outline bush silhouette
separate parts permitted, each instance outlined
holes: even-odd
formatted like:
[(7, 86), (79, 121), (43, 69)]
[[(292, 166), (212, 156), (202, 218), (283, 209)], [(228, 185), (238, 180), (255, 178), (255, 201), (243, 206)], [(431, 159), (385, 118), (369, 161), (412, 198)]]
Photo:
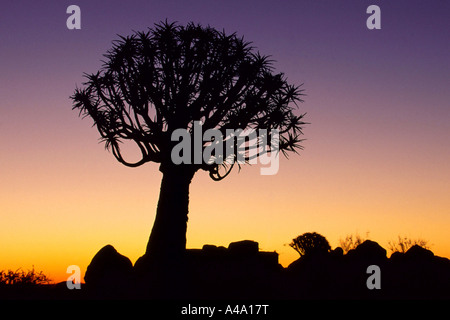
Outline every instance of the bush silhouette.
[(339, 240), (340, 246), (343, 250), (343, 253), (346, 254), (351, 250), (355, 249), (361, 244), (369, 238), (369, 232), (367, 232), (365, 238), (361, 237), (358, 233), (355, 235), (351, 234), (347, 235), (345, 239), (341, 239)]
[(308, 256), (314, 254), (321, 253), (325, 253), (330, 252), (331, 248), (328, 242), (325, 237), (315, 232), (311, 233), (305, 233), (293, 239), (289, 245), (302, 256)]
[(0, 271), (0, 285), (37, 285), (48, 284), (52, 281), (41, 271), (36, 273), (34, 267), (26, 272), (20, 268), (15, 271), (10, 270), (6, 271)]
[(397, 242), (393, 241), (389, 241), (388, 244), (388, 248), (391, 252), (392, 253), (398, 252), (405, 253), (411, 248), (415, 245), (417, 245), (425, 249), (429, 249), (428, 242), (428, 241), (419, 238), (417, 239), (411, 239), (407, 237), (403, 237), (399, 235), (398, 238)]

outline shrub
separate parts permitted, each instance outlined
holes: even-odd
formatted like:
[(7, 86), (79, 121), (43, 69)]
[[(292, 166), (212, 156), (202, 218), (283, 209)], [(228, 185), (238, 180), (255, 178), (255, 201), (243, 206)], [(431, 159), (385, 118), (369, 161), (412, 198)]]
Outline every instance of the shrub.
[(347, 235), (345, 239), (341, 239), (339, 240), (340, 244), (340, 246), (343, 250), (344, 254), (346, 254), (351, 250), (355, 249), (361, 244), (369, 238), (369, 232), (367, 232), (365, 238), (361, 237), (358, 233), (356, 235), (350, 234), (352, 235)]
[(26, 272), (20, 268), (15, 271), (10, 270), (6, 271), (0, 271), (0, 285), (35, 285), (48, 284), (52, 281), (41, 271), (35, 272), (34, 267)]
[(405, 237), (398, 236), (398, 240), (396, 241), (389, 241), (388, 244), (388, 249), (392, 252), (390, 253), (399, 252), (404, 253), (409, 250), (412, 246), (417, 245), (425, 249), (429, 249), (428, 242), (428, 241), (419, 238), (417, 239), (409, 239), (409, 238), (405, 236)]
[(325, 237), (315, 232), (311, 233), (305, 233), (293, 239), (289, 245), (302, 256), (308, 256), (314, 254), (321, 253), (325, 253), (330, 252), (331, 248), (328, 242)]

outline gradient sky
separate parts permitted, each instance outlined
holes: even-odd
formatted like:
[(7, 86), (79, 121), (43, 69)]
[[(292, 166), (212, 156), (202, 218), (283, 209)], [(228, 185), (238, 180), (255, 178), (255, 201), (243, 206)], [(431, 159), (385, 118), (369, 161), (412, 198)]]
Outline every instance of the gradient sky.
[[(304, 151), (281, 161), (278, 175), (261, 177), (257, 164), (234, 172), (222, 182), (214, 182), (204, 173), (197, 174), (191, 186), (187, 247), (198, 248), (207, 243), (226, 246), (232, 241), (251, 239), (258, 241), (261, 249), (280, 253), (280, 262), (286, 266), (299, 256), (286, 244), (300, 233), (316, 231), (326, 236), (333, 248), (348, 234), (367, 235), (385, 247), (399, 235), (428, 240), (434, 254), (450, 257), (450, 1), (431, 0), (367, 1), (363, 0), (269, 1), (25, 1), (3, 1), (0, 15), (0, 270), (36, 267), (57, 281), (66, 280), (66, 267), (75, 263), (84, 271), (95, 253), (108, 242), (134, 262), (144, 252), (155, 214), (161, 176), (155, 163), (132, 169), (122, 166), (98, 142), (98, 134), (90, 119), (81, 120), (71, 108), (69, 97), (83, 81), (82, 73), (99, 70), (102, 57), (118, 34), (127, 35), (134, 30), (143, 30), (162, 20), (200, 23), (242, 35), (264, 54), (272, 55), (277, 70), (285, 73), (291, 83), (303, 84), (307, 95), (298, 112), (307, 112)], [(368, 30), (366, 8), (373, 3), (381, 7), (381, 30)], [(81, 7), (81, 30), (68, 30), (66, 9), (71, 3)]]

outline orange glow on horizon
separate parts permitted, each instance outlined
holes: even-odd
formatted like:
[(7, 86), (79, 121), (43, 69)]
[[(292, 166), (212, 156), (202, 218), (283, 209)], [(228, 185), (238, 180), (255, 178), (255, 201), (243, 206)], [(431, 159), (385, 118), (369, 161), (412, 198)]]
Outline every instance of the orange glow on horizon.
[(260, 176), (259, 165), (245, 165), (239, 173), (236, 169), (222, 182), (213, 182), (205, 172), (198, 172), (191, 183), (187, 240), (187, 248), (200, 248), (205, 244), (228, 246), (232, 242), (246, 239), (257, 241), (261, 251), (278, 251), (280, 263), (286, 267), (299, 256), (288, 244), (293, 238), (305, 232), (318, 232), (327, 238), (333, 249), (349, 234), (365, 234), (385, 248), (400, 235), (427, 240), (435, 255), (450, 258), (450, 160), (450, 108), (448, 36), (443, 30), (448, 29), (449, 18), (436, 1), (415, 7), (412, 3), (405, 15), (401, 4), (386, 1), (382, 30), (368, 31), (364, 22), (365, 11), (348, 2), (293, 2), (282, 6), (275, 2), (259, 7), (247, 2), (241, 9), (231, 2), (181, 4), (138, 1), (139, 5), (115, 2), (106, 8), (100, 2), (80, 0), (83, 14), (81, 30), (66, 30), (64, 5), (12, 2), (6, 3), (2, 36), (0, 123), (0, 270), (32, 269), (42, 271), (56, 282), (65, 281), (67, 265), (79, 265), (83, 275), (92, 258), (103, 246), (110, 244), (134, 263), (144, 253), (155, 215), (161, 179), (157, 164), (151, 163), (133, 169), (121, 166), (99, 141), (99, 136), (90, 119), (81, 120), (68, 99), (84, 81), (82, 72), (96, 72), (101, 66), (101, 60), (117, 34), (127, 35), (133, 30), (145, 30), (154, 22), (163, 20), (192, 21), (237, 33), (255, 44), (262, 54), (273, 55), (275, 71), (285, 73), (291, 84), (303, 84), (306, 95), (297, 112), (306, 114), (304, 150), (280, 160), (279, 172), (272, 176)]

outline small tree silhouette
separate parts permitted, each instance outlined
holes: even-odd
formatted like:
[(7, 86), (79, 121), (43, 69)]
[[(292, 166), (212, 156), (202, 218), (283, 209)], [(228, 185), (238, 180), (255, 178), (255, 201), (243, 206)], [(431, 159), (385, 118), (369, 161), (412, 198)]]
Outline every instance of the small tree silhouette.
[[(156, 216), (146, 252), (159, 258), (177, 259), (185, 252), (189, 194), (189, 186), (194, 175), (199, 170), (207, 171), (213, 180), (221, 180), (227, 176), (235, 162), (225, 160), (221, 163), (205, 162), (202, 157), (201, 163), (175, 164), (171, 158), (171, 151), (178, 142), (172, 140), (172, 133), (178, 129), (185, 129), (192, 137), (195, 120), (203, 122), (203, 130), (216, 129), (222, 133), (224, 142), (233, 137), (227, 136), (227, 129), (277, 129), (279, 133), (279, 145), (275, 150), (270, 145), (251, 156), (256, 157), (266, 153), (281, 151), (285, 156), (302, 148), (300, 144), (304, 114), (296, 115), (292, 112), (297, 102), (301, 102), (302, 90), (297, 86), (289, 84), (282, 73), (274, 73), (271, 63), (267, 56), (262, 56), (247, 42), (233, 34), (229, 35), (209, 27), (204, 27), (190, 23), (186, 27), (165, 21), (146, 32), (138, 32), (113, 42), (113, 48), (105, 55), (106, 59), (101, 70), (92, 74), (85, 74), (87, 81), (82, 88), (77, 88), (73, 96), (74, 109), (79, 110), (81, 116), (92, 118), (106, 147), (120, 163), (134, 168), (149, 162), (160, 163), (159, 169), (163, 174)], [(139, 160), (132, 162), (123, 155), (121, 145), (127, 141), (133, 143), (141, 153)], [(215, 140), (202, 142), (201, 152)], [(251, 160), (247, 151), (245, 161)], [(236, 161), (236, 153), (229, 158)], [(269, 131), (267, 141), (271, 139)]]
[(369, 239), (369, 232), (366, 232), (366, 237), (362, 237), (357, 232), (356, 235), (351, 234), (347, 235), (345, 239), (341, 239), (339, 240), (340, 246), (343, 250), (343, 253), (346, 254), (351, 250), (355, 249), (361, 244), (365, 241)]
[(399, 252), (404, 253), (409, 250), (412, 246), (417, 245), (425, 249), (429, 249), (428, 243), (429, 242), (425, 240), (420, 238), (416, 239), (411, 239), (405, 236), (403, 237), (399, 235), (397, 241), (389, 241), (388, 244), (389, 249), (392, 253)]
[(289, 245), (302, 256), (308, 256), (313, 255), (319, 253), (325, 253), (330, 252), (331, 248), (328, 242), (325, 237), (315, 232), (311, 233), (305, 233), (293, 239)]

